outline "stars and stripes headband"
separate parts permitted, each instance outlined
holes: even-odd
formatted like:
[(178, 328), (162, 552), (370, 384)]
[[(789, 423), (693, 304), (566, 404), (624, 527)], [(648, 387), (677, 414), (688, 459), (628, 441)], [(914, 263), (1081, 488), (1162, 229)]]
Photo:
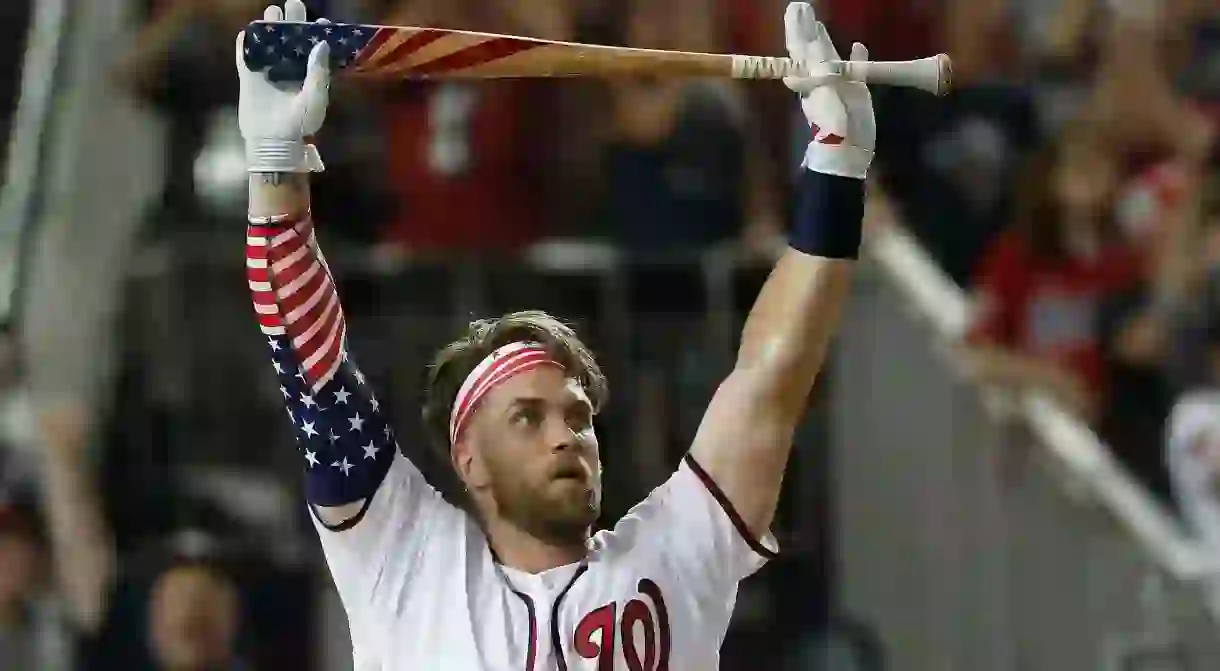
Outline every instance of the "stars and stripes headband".
[(483, 397), (494, 388), (515, 375), (544, 366), (564, 367), (552, 358), (544, 346), (535, 342), (514, 342), (496, 349), (477, 365), (465, 379), (456, 396), (451, 413), (449, 430), (450, 446), (456, 444), (465, 424)]

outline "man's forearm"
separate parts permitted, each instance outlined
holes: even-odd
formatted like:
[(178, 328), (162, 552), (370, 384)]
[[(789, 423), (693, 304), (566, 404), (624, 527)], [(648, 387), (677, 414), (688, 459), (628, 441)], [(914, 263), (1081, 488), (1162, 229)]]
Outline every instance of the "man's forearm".
[(753, 535), (762, 536), (770, 526), (778, 501), (795, 430), (806, 410), (808, 396), (821, 365), (844, 300), (849, 292), (853, 261), (821, 258), (791, 249), (783, 255), (763, 289), (748, 320), (736, 367), (717, 391), (692, 446), (691, 455), (715, 481)]
[(778, 418), (795, 424), (804, 413), (807, 396), (821, 367), (843, 303), (848, 293), (861, 240), (864, 197), (863, 181), (805, 171), (798, 187), (797, 217), (789, 248), (782, 256), (763, 287), (746, 322), (735, 368), (747, 374), (763, 403), (778, 414)]
[(370, 387), (345, 350), (346, 320), (334, 280), (318, 246), (309, 209), (308, 175), (295, 173), (256, 173), (250, 177), (249, 224), (247, 231), (247, 275), (255, 312), (269, 347), (295, 437), (304, 459), (306, 499), (319, 507), (340, 509), (337, 518), (323, 512), (323, 522), (336, 525), (352, 517), (348, 508), (368, 499), (380, 484), (396, 452), (392, 429)]
[(829, 344), (837, 325), (842, 305), (849, 293), (855, 265), (854, 260), (817, 257), (789, 248), (782, 256), (761, 291), (745, 325), (735, 369), (746, 373), (754, 380), (766, 406), (795, 423), (806, 410), (806, 399), (823, 364)]
[(862, 183), (836, 176), (805, 174), (802, 185), (802, 204), (791, 247), (783, 254), (762, 289), (747, 320), (734, 369), (716, 392), (690, 453), (719, 486), (754, 535), (765, 533), (774, 515), (795, 430), (806, 410), (808, 397), (822, 364), (849, 290), (859, 244), (863, 205)]

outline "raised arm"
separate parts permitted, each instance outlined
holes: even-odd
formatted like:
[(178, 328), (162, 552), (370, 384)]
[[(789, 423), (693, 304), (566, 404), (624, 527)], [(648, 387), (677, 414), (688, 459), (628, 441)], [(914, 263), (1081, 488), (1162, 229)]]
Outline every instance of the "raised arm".
[[(241, 82), (240, 125), (246, 143), (250, 177), (246, 267), (254, 310), (271, 356), (304, 470), (304, 488), (336, 587), (354, 623), (366, 617), (379, 618), (390, 612), (427, 566), (450, 563), (452, 553), (461, 549), (451, 542), (463, 538), (466, 518), (427, 484), (419, 470), (401, 454), (383, 408), (347, 351), (347, 323), (331, 272), (319, 248), (310, 212), (308, 173), (324, 170), (316, 149), (305, 141), (320, 130), (328, 101), (327, 47), (324, 41), (313, 49), (303, 86), (272, 85), (263, 73), (247, 70), (243, 58), (247, 34), (237, 40), (237, 66)], [(301, 0), (288, 0), (282, 9), (272, 6), (263, 15), (268, 21), (305, 21), (306, 10)]]
[[(240, 82), (240, 126), (246, 142), (250, 176), (249, 217), (246, 239), (247, 277), (257, 319), (267, 343), (305, 470), (305, 495), (322, 523), (331, 527), (355, 522), (386, 476), (395, 452), (393, 433), (364, 377), (351, 361), (346, 349), (346, 320), (331, 273), (319, 248), (310, 215), (309, 173), (325, 169), (315, 147), (304, 140), (318, 132), (324, 120), (329, 99), (328, 48), (320, 44), (312, 53), (306, 79), (301, 86), (272, 85), (262, 73), (249, 71), (243, 59), (247, 35), (238, 37), (236, 59)], [(289, 18), (304, 20), (305, 8), (298, 0), (292, 0), (284, 5)], [(271, 6), (265, 18), (285, 19), (285, 11)]]
[(355, 521), (384, 479), (396, 453), (393, 431), (367, 381), (346, 352), (346, 318), (332, 277), (318, 245), (309, 208), (309, 183), (306, 174), (253, 174), (250, 181), (250, 224), (247, 230), (247, 276), (256, 315), (267, 344), (305, 469), (305, 493), (322, 523), (332, 527)]
[[(717, 391), (697, 433), (690, 456), (717, 487), (752, 539), (763, 537), (772, 522), (795, 430), (806, 410), (809, 393), (820, 370), (843, 303), (848, 293), (860, 242), (864, 203), (864, 179), (872, 158), (876, 135), (870, 94), (863, 84), (788, 79), (785, 83), (799, 94), (813, 134), (799, 177), (796, 219), (789, 246), (765, 283), (746, 322), (735, 367)], [(815, 62), (839, 59), (825, 29), (807, 3), (791, 3), (785, 16), (787, 44), (792, 57)], [(854, 45), (852, 59), (868, 59), (864, 45)]]
[[(379, 401), (347, 351), (347, 323), (333, 277), (320, 249), (310, 213), (309, 173), (325, 169), (315, 148), (305, 140), (318, 132), (324, 120), (329, 96), (328, 47), (322, 42), (312, 51), (304, 85), (289, 86), (270, 83), (263, 73), (247, 70), (243, 58), (247, 35), (238, 36), (236, 59), (241, 84), (240, 121), (249, 167), (249, 223), (246, 236), (247, 277), (256, 316), (269, 350), (305, 471), (304, 492), (322, 528), (342, 532), (371, 517), (406, 532), (441, 505), (441, 499), (399, 452), (392, 429)], [(269, 7), (264, 17), (270, 20), (305, 20), (305, 7), (299, 0), (289, 0), (283, 8)], [(381, 542), (390, 536), (373, 530), (344, 535), (348, 543), (366, 553), (374, 550), (360, 539)]]

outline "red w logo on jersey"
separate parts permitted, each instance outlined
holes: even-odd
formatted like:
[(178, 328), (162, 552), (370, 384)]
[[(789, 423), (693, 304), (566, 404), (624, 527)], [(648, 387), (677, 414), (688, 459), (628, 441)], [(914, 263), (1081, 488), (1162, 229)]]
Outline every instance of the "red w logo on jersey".
[[(573, 648), (582, 658), (598, 660), (597, 671), (614, 671), (616, 638), (620, 642), (628, 671), (667, 671), (669, 667), (671, 640), (668, 612), (659, 586), (650, 579), (640, 579), (638, 588), (651, 604), (641, 599), (633, 599), (624, 606), (620, 619), (616, 603), (612, 602), (598, 608), (584, 616), (576, 627)], [(642, 640), (636, 640), (639, 630), (644, 634)]]

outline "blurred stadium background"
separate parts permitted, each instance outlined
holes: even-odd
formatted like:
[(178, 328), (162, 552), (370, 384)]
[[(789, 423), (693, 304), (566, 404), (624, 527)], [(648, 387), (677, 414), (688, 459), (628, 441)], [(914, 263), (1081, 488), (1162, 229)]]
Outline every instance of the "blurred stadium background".
[[(880, 131), (868, 217), (867, 257), (837, 346), (798, 441), (778, 526), (784, 555), (744, 586), (722, 668), (939, 671), (1220, 669), (1220, 591), (1211, 575), (1220, 550), (1200, 541), (1166, 464), (1165, 418), (1181, 395), (1220, 383), (1216, 342), (1220, 292), (1220, 212), (1215, 127), (1220, 118), (1220, 12), (1211, 0), (819, 0), (820, 11), (841, 47), (863, 40), (877, 60), (953, 54), (958, 91), (943, 100), (904, 90), (875, 89)], [(298, 466), (242, 280), (243, 155), (233, 107), (232, 37), (266, 0), (6, 0), (0, 4), (0, 126), (6, 133), (0, 231), (0, 669), (350, 669), (345, 622), (297, 493)], [(315, 181), (315, 209), (352, 323), (353, 347), (392, 406), (402, 436), (418, 435), (417, 395), (428, 354), (470, 317), (531, 306), (556, 311), (586, 333), (610, 371), (614, 400), (600, 430), (606, 435), (609, 522), (660, 482), (678, 460), (717, 381), (731, 363), (737, 331), (787, 221), (788, 187), (807, 134), (789, 93), (777, 84), (712, 81), (519, 81), (354, 88), (338, 85), (321, 145), (329, 170)], [(306, 4), (336, 20), (428, 25), (683, 50), (782, 53), (782, 0), (334, 0)], [(402, 445), (441, 484), (445, 472), (405, 438)]]

